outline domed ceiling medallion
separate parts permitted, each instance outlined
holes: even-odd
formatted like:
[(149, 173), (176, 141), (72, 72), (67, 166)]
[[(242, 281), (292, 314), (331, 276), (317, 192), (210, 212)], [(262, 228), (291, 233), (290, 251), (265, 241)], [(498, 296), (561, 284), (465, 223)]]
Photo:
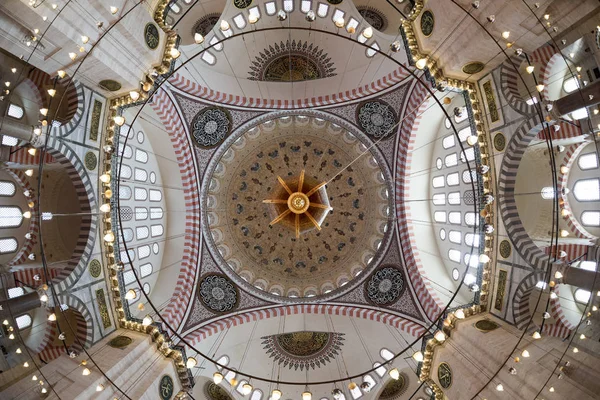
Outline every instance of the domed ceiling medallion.
[(383, 157), (366, 136), (355, 128), (350, 131), (325, 119), (306, 116), (292, 116), (285, 113), (279, 118), (268, 115), (258, 117), (262, 122), (244, 127), (226, 137), (225, 141), (212, 158), (203, 179), (201, 208), (206, 222), (203, 226), (207, 246), (221, 269), (235, 284), (265, 300), (277, 302), (313, 301), (352, 289), (351, 281), (367, 278), (360, 271), (375, 268), (390, 240), (389, 215), (392, 205), (391, 174)]
[(357, 8), (360, 15), (364, 18), (365, 22), (373, 28), (380, 31), (384, 31), (387, 27), (388, 24), (387, 19), (383, 13), (377, 9), (367, 6), (359, 6)]
[(203, 304), (211, 310), (217, 312), (227, 312), (234, 309), (238, 302), (238, 293), (233, 283), (225, 277), (220, 275), (207, 275), (200, 283), (200, 287), (198, 292)]
[(380, 306), (392, 304), (399, 299), (403, 292), (405, 287), (405, 281), (403, 273), (398, 268), (388, 266), (377, 270), (370, 278), (365, 285), (366, 297), (373, 303)]
[[(328, 212), (333, 209), (329, 204), (325, 187), (326, 182), (317, 183), (315, 180), (305, 176), (305, 170), (301, 170), (300, 176), (285, 180), (278, 176), (278, 181), (282, 188), (275, 193), (275, 198), (263, 200), (263, 203), (271, 205), (272, 211), (277, 217), (270, 222), (270, 226), (280, 223), (293, 229), (296, 239), (300, 238), (300, 234), (316, 228), (319, 232), (324, 220)], [(291, 190), (294, 186), (296, 191)]]
[(290, 82), (301, 81), (317, 79), (334, 76), (336, 69), (328, 54), (317, 46), (303, 41), (289, 40), (285, 42), (276, 43), (263, 50), (252, 62), (248, 74), (248, 80)]
[(213, 400), (232, 400), (232, 398), (227, 392), (227, 391), (220, 386), (215, 384), (214, 382), (208, 382), (205, 387), (206, 394), (208, 399)]
[(405, 392), (408, 387), (408, 379), (405, 374), (401, 374), (398, 380), (391, 379), (385, 386), (378, 399), (383, 400), (388, 400), (397, 399)]
[(357, 120), (362, 129), (369, 135), (376, 139), (380, 139), (388, 136), (396, 131), (396, 116), (391, 106), (384, 102), (380, 101), (372, 101), (363, 104), (358, 111)]
[(290, 369), (299, 370), (319, 368), (334, 360), (336, 355), (338, 355), (343, 345), (344, 337), (343, 333), (314, 332), (309, 331), (296, 332), (262, 337), (263, 341), (262, 344), (268, 355), (280, 364)]
[(220, 20), (221, 13), (212, 13), (204, 16), (195, 23), (192, 29), (192, 38), (196, 32), (205, 37), (211, 32), (213, 28)]
[(199, 146), (206, 147), (211, 147), (220, 143), (230, 131), (231, 122), (228, 114), (224, 110), (217, 108), (209, 108), (198, 113), (194, 118), (191, 125), (192, 135)]

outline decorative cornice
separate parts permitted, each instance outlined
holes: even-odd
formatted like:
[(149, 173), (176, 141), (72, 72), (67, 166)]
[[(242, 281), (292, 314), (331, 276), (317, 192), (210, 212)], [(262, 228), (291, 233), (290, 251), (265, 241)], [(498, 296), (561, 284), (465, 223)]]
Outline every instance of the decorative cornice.
[[(182, 386), (185, 390), (191, 390), (194, 383), (189, 370), (186, 366), (186, 359), (185, 350), (174, 346), (167, 333), (160, 328), (160, 324), (145, 325), (139, 320), (131, 317), (125, 309), (126, 300), (119, 284), (122, 278), (115, 248), (119, 242), (103, 240), (104, 260), (107, 266), (112, 302), (115, 308), (118, 323), (121, 328), (144, 333), (150, 335), (158, 350), (164, 356), (173, 360)], [(102, 159), (102, 173), (111, 176), (115, 164), (112, 155), (118, 151), (118, 131), (120, 127), (116, 124), (115, 119), (127, 107), (140, 103), (147, 99), (154, 87), (155, 80), (170, 71), (174, 59), (170, 51), (177, 46), (177, 34), (168, 28), (164, 22), (164, 12), (169, 0), (161, 0), (154, 14), (155, 21), (163, 30), (167, 36), (161, 62), (158, 66), (149, 69), (142, 82), (139, 97), (135, 99), (129, 94), (110, 99), (105, 124), (105, 130), (102, 136), (103, 144), (101, 155)], [(116, 237), (114, 230), (118, 225), (116, 219), (116, 213), (106, 213), (102, 218), (101, 228), (104, 236), (111, 233)], [(116, 202), (111, 200), (113, 196), (113, 188), (110, 182), (100, 182), (100, 190), (103, 203), (110, 203), (111, 209), (116, 210)], [(118, 195), (118, 190), (114, 190), (115, 194)]]
[[(401, 23), (402, 28), (408, 49), (409, 56), (418, 68), (428, 71), (441, 88), (449, 87), (466, 92), (467, 104), (470, 102), (472, 117), (472, 121), (478, 140), (481, 162), (487, 161), (491, 155), (489, 135), (482, 118), (482, 109), (483, 103), (479, 101), (475, 83), (445, 77), (444, 73), (437, 60), (432, 56), (423, 52), (419, 47), (413, 24), (423, 10), (424, 4), (423, 0), (417, 0), (410, 14)], [(488, 311), (489, 295), (491, 289), (492, 265), (494, 252), (493, 235), (485, 234), (484, 253), (491, 259), (483, 264), (478, 304), (449, 313), (442, 325), (441, 330), (445, 335), (445, 339), (440, 341), (434, 337), (426, 342), (423, 354), (424, 358), (420, 367), (419, 380), (429, 385), (434, 392), (436, 399), (444, 399), (444, 394), (442, 390), (431, 377), (431, 370), (436, 348), (451, 339), (451, 334), (455, 327), (458, 320), (457, 314), (464, 314), (464, 318)], [(481, 202), (484, 206), (480, 210), (480, 215), (484, 220), (486, 224), (494, 225), (494, 207), (490, 204), (485, 204)], [(490, 195), (492, 184), (491, 170), (481, 175), (483, 183), (481, 195)]]

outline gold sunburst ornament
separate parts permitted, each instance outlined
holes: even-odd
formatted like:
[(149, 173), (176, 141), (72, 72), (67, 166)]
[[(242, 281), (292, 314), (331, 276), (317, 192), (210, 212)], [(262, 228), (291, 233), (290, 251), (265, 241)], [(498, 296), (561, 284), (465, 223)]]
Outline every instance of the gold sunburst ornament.
[[(292, 177), (286, 180), (278, 176), (278, 181), (281, 187), (281, 189), (275, 193), (275, 199), (264, 199), (262, 203), (274, 205), (273, 210), (276, 217), (268, 224), (271, 226), (281, 223), (291, 228), (295, 231), (296, 238), (300, 238), (300, 234), (314, 229), (321, 230), (321, 226), (328, 212), (333, 209), (329, 203), (325, 187), (327, 182), (319, 182), (315, 179), (306, 176), (303, 169), (298, 177)], [(296, 191), (292, 191), (291, 187), (297, 187)]]

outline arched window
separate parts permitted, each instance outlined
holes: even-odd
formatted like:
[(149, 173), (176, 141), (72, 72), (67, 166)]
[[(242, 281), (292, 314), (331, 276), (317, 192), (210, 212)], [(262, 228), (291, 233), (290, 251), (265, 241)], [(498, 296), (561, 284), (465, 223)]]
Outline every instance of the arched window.
[(353, 399), (357, 399), (361, 397), (362, 397), (363, 393), (362, 392), (358, 386), (357, 386), (352, 389), (350, 389), (350, 393)]
[(156, 237), (161, 235), (164, 233), (164, 229), (162, 225), (152, 225), (151, 228), (151, 235), (152, 237)]
[(143, 207), (136, 207), (135, 210), (135, 220), (146, 220), (148, 216), (148, 212), (147, 208)]
[(439, 223), (445, 223), (446, 221), (446, 212), (442, 211), (435, 211), (434, 216), (434, 220)]
[(455, 146), (455, 138), (453, 134), (452, 134), (443, 138), (442, 143), (442, 145), (444, 149), (448, 149), (454, 146)]
[(134, 190), (134, 199), (137, 201), (144, 201), (147, 199), (148, 193), (147, 195), (147, 191), (145, 188), (135, 187)]
[(570, 93), (578, 89), (579, 87), (579, 83), (576, 77), (572, 77), (566, 80), (565, 80), (563, 84), (563, 88), (565, 92)]
[(140, 240), (148, 238), (149, 234), (149, 230), (147, 226), (138, 226), (140, 227), (136, 227), (136, 236), (138, 240)]
[(369, 390), (371, 390), (375, 387), (377, 383), (373, 377), (370, 375), (368, 374), (363, 377), (363, 382), (367, 382), (370, 386), (369, 385)]
[(597, 153), (587, 153), (589, 154), (581, 155), (578, 159), (578, 165), (581, 170), (586, 170), (598, 168), (598, 158), (596, 154)]
[(444, 193), (438, 193), (433, 195), (433, 204), (436, 205), (444, 205), (446, 204), (446, 200), (445, 195)]
[(329, 7), (328, 5), (323, 3), (319, 3), (317, 11), (317, 15), (322, 18), (326, 17), (328, 12)]
[(381, 357), (385, 359), (387, 362), (387, 360), (391, 360), (394, 356), (394, 355), (392, 352), (385, 348), (383, 348), (380, 352)]
[(451, 205), (460, 205), (460, 192), (452, 192), (448, 194), (448, 203)]
[(467, 233), (465, 236), (465, 244), (469, 246), (478, 247), (479, 247), (479, 244), (480, 236), (472, 233)]
[(387, 371), (386, 367), (381, 365), (382, 364), (377, 362), (373, 364), (373, 368), (376, 368), (375, 371), (379, 377), (383, 377), (386, 373)]
[(125, 286), (126, 285), (128, 285), (134, 282), (135, 282), (135, 276), (133, 271), (129, 270), (123, 273), (123, 278)]
[(586, 211), (582, 213), (581, 218), (582, 224), (585, 226), (600, 226), (600, 212), (598, 211)]
[(148, 159), (148, 153), (145, 151), (140, 149), (136, 149), (135, 154), (135, 160), (142, 163), (147, 163)]
[(367, 57), (373, 57), (380, 49), (379, 45), (375, 42), (366, 50), (366, 53)]
[(151, 202), (157, 202), (162, 200), (162, 192), (159, 190), (154, 189), (150, 189), (149, 192), (150, 192), (150, 196), (149, 197)]
[(460, 116), (456, 114), (454, 118), (456, 123), (459, 123), (467, 119), (468, 118), (468, 114), (466, 108), (467, 107), (461, 107), (461, 111)]
[(595, 201), (600, 200), (600, 181), (597, 177), (596, 179), (589, 179), (577, 181), (574, 186), (573, 191), (575, 198), (579, 201)]
[(143, 259), (149, 256), (150, 254), (150, 246), (146, 245), (142, 246), (139, 246), (137, 250), (139, 259)]
[(150, 210), (150, 219), (154, 220), (157, 219), (161, 219), (163, 216), (163, 212), (162, 208), (158, 207), (151, 207)]
[(449, 215), (448, 221), (452, 224), (461, 224), (461, 213), (456, 211), (457, 212), (450, 212)]
[(140, 274), (141, 278), (144, 278), (152, 274), (153, 269), (152, 264), (148, 263), (147, 263), (140, 266)]
[(8, 297), (11, 298), (22, 296), (25, 292), (23, 288), (21, 287), (14, 287), (8, 289)]
[(456, 172), (447, 175), (446, 180), (448, 186), (454, 186), (459, 185), (460, 181), (459, 180), (459, 176), (458, 172)]
[[(223, 366), (227, 366), (229, 363), (229, 357), (225, 355), (222, 355), (217, 361), (217, 363), (223, 365)], [(217, 369), (219, 370), (223, 369), (221, 367), (217, 366)]]
[(5, 228), (16, 227), (20, 226), (23, 220), (22, 210), (18, 207), (14, 206), (4, 206), (0, 208), (0, 228)]
[(434, 188), (441, 188), (445, 186), (445, 181), (444, 176), (436, 176), (438, 177), (434, 177), (432, 181), (432, 184)]
[(579, 268), (590, 271), (596, 271), (597, 267), (597, 266), (596, 262), (592, 261), (582, 261), (580, 262), (579, 263)]
[(19, 119), (23, 118), (24, 114), (24, 108), (14, 103), (10, 103), (8, 108), (7, 115), (12, 118)]
[(294, 4), (293, 0), (284, 0), (283, 3), (283, 10), (289, 13), (293, 11), (294, 9)]
[(471, 227), (474, 226), (478, 226), (479, 224), (479, 219), (478, 215), (472, 212), (467, 212), (469, 213), (465, 213), (465, 223), (468, 224), (466, 225)]
[(146, 170), (139, 168), (135, 168), (134, 179), (137, 181), (145, 182), (147, 180), (148, 176)]
[[(122, 200), (126, 200), (130, 199), (132, 195), (131, 188), (127, 186), (120, 186), (119, 189), (119, 198)], [(132, 170), (128, 171), (131, 172), (131, 171)], [(130, 174), (129, 178), (131, 176)]]
[(458, 165), (458, 157), (456, 153), (451, 153), (445, 157), (444, 164), (445, 162), (446, 167), (452, 167)]
[(243, 14), (240, 13), (233, 18), (233, 20), (237, 28), (242, 29), (246, 26), (246, 21), (243, 15)]
[(9, 181), (0, 181), (0, 196), (11, 197), (12, 195), (13, 197), (16, 192), (16, 187), (14, 183)]
[(250, 400), (262, 400), (263, 396), (263, 394), (261, 390), (257, 389), (252, 393), (252, 395), (250, 398)]
[(0, 240), (0, 254), (6, 254), (14, 252), (17, 250), (18, 243), (16, 239), (14, 238), (3, 238), (1, 239)]
[(238, 384), (236, 388), (236, 391), (241, 394), (244, 395), (243, 390), (243, 385), (249, 382), (245, 380), (241, 380)]
[(454, 249), (450, 249), (448, 253), (448, 256), (451, 261), (459, 263), (461, 260), (461, 252), (458, 250)]
[(213, 54), (208, 51), (206, 51), (202, 54), (201, 58), (203, 61), (210, 65), (214, 65), (216, 62), (216, 58)]
[(574, 294), (574, 297), (577, 302), (583, 304), (587, 304), (591, 296), (591, 292), (586, 290), (581, 289), (577, 289)]
[(588, 118), (589, 116), (587, 109), (587, 108), (583, 107), (585, 108), (581, 108), (570, 113), (572, 119), (577, 120)]
[(234, 379), (236, 377), (236, 373), (233, 371), (228, 371), (225, 375), (224, 377), (227, 382), (230, 383), (232, 379)]
[(123, 228), (123, 237), (125, 242), (129, 242), (133, 240), (133, 235), (134, 237), (133, 230), (130, 228)]
[(16, 138), (11, 136), (6, 135), (2, 135), (2, 145), (9, 146), (14, 146), (18, 144), (19, 140), (19, 139)]
[(451, 230), (448, 235), (449, 241), (456, 244), (461, 244), (462, 242), (462, 233), (459, 231)]
[(24, 314), (14, 319), (19, 330), (22, 330), (27, 328), (31, 326), (32, 322), (32, 317), (28, 314)]

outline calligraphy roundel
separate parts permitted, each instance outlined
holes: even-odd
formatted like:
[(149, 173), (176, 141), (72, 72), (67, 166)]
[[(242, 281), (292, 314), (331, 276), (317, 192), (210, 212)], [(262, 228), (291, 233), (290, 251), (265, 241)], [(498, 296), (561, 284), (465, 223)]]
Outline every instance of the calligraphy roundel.
[(198, 113), (194, 118), (192, 122), (192, 135), (199, 146), (208, 147), (214, 146), (224, 139), (227, 134), (229, 134), (231, 126), (231, 122), (228, 113), (221, 109), (217, 108), (209, 108)]
[(172, 397), (174, 390), (174, 383), (172, 378), (168, 375), (164, 375), (161, 379), (159, 385), (159, 396), (161, 400), (170, 400)]
[(145, 27), (144, 32), (144, 36), (145, 42), (150, 49), (154, 50), (158, 47), (160, 39), (158, 29), (156, 25), (152, 23), (148, 23)]
[(233, 3), (236, 8), (240, 9), (244, 9), (248, 7), (252, 4), (252, 0), (233, 0)]
[(435, 21), (434, 14), (429, 10), (427, 10), (423, 12), (421, 19), (421, 30), (424, 36), (428, 37), (432, 35), (435, 23)]

